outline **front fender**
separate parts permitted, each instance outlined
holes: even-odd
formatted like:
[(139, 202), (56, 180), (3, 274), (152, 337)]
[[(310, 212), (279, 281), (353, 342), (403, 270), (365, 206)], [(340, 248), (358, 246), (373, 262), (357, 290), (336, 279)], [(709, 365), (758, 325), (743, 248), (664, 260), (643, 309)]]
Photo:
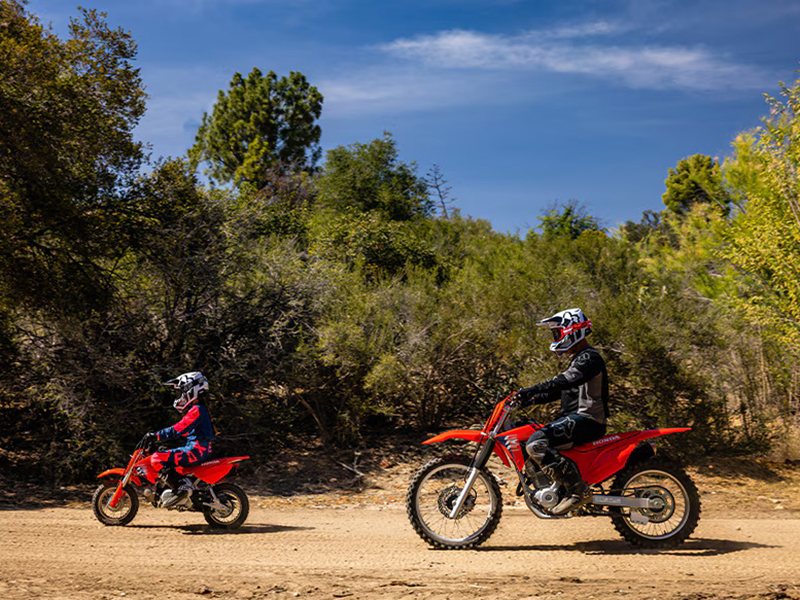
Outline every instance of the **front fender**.
[(483, 431), (475, 430), (450, 430), (439, 434), (422, 442), (425, 445), (444, 442), (453, 439), (460, 439), (466, 441), (480, 443), (487, 437)]
[[(485, 441), (488, 436), (485, 432), (478, 430), (450, 430), (439, 434), (422, 442), (425, 445), (445, 442), (446, 441), (456, 439), (470, 442), (481, 443)], [(510, 467), (505, 447), (501, 444), (494, 442), (493, 452), (498, 456), (505, 466)]]
[[(121, 468), (112, 468), (101, 473), (96, 477), (101, 478), (113, 476), (118, 476), (119, 478), (123, 478), (125, 474), (125, 469)], [(130, 481), (132, 482), (137, 486), (141, 486), (141, 480), (136, 474), (132, 474)]]

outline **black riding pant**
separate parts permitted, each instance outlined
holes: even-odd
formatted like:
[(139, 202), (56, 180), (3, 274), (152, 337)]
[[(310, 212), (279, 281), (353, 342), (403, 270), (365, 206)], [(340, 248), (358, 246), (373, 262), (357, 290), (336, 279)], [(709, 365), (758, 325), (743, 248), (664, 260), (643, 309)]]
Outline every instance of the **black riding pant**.
[(606, 425), (599, 423), (590, 417), (582, 414), (574, 413), (562, 417), (544, 426), (529, 437), (526, 446), (529, 454), (533, 454), (532, 449), (532, 444), (541, 447), (541, 443), (535, 444), (538, 440), (547, 440), (547, 445), (550, 449), (559, 450), (564, 450), (599, 439), (606, 434)]

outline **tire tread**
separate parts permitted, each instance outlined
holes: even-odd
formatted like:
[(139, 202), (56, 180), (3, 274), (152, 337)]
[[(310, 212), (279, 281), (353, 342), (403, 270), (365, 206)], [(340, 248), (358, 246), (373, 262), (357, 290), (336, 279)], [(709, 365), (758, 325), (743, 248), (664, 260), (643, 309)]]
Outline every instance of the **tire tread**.
[(415, 532), (427, 543), (434, 548), (443, 549), (470, 549), (475, 548), (487, 540), (495, 531), (502, 515), (502, 497), (499, 485), (494, 475), (485, 468), (480, 471), (486, 475), (492, 490), (497, 499), (497, 506), (487, 525), (476, 538), (468, 542), (448, 544), (434, 538), (425, 529), (416, 513), (414, 500), (420, 484), (426, 475), (435, 468), (445, 464), (470, 465), (471, 459), (462, 455), (449, 455), (430, 460), (419, 469), (410, 482), (406, 496), (406, 508), (408, 517)]
[(229, 489), (242, 501), (242, 508), (241, 513), (233, 523), (225, 524), (215, 521), (211, 515), (211, 509), (206, 507), (203, 511), (204, 517), (206, 521), (211, 527), (230, 530), (238, 529), (246, 520), (249, 514), (249, 500), (246, 493), (237, 485), (230, 483), (219, 483), (214, 486), (215, 493), (220, 490)]
[(101, 483), (92, 495), (92, 507), (94, 515), (103, 525), (110, 526), (124, 526), (131, 522), (135, 517), (139, 508), (139, 499), (135, 488), (129, 484), (123, 488), (126, 494), (130, 497), (132, 508), (126, 516), (118, 520), (110, 520), (100, 512), (98, 505), (101, 494), (107, 489), (118, 485), (119, 480), (109, 480)]
[(675, 533), (667, 538), (654, 540), (641, 536), (629, 527), (626, 518), (621, 514), (616, 514), (612, 516), (613, 525), (620, 535), (631, 545), (642, 548), (655, 549), (668, 549), (676, 547), (682, 543), (694, 532), (700, 519), (701, 503), (699, 492), (694, 482), (679, 463), (666, 456), (657, 455), (642, 462), (626, 466), (623, 470), (619, 472), (614, 480), (613, 489), (622, 490), (627, 482), (638, 472), (649, 470), (659, 470), (668, 473), (677, 479), (684, 487), (688, 496), (689, 508), (689, 516), (685, 524)]

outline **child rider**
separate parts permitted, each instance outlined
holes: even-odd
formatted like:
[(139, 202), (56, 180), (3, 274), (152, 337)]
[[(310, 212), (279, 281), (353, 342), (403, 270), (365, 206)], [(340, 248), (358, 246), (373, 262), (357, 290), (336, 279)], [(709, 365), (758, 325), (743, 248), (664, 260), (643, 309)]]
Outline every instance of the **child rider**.
[(150, 463), (155, 472), (160, 473), (169, 487), (161, 494), (161, 507), (170, 508), (186, 497), (190, 487), (187, 482), (182, 482), (175, 468), (191, 466), (210, 459), (212, 451), (212, 442), (215, 437), (215, 430), (207, 407), (200, 402), (209, 389), (207, 379), (199, 372), (188, 372), (164, 383), (181, 391), (180, 396), (172, 404), (183, 416), (178, 423), (155, 432), (147, 433), (144, 441), (145, 445), (158, 441), (163, 441), (184, 437), (186, 443), (181, 447), (166, 451), (153, 453), (150, 458)]

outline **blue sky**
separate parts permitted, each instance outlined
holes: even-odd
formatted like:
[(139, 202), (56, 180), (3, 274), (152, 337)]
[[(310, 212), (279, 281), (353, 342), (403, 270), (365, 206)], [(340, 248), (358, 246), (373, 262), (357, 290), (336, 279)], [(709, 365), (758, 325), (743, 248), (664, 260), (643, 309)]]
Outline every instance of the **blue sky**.
[(137, 130), (138, 138), (151, 144), (154, 155), (182, 155), (191, 144), (201, 119), (236, 71), (246, 74), (255, 67), (281, 75), (300, 70), (325, 96), (321, 121), (323, 150), (356, 142), (368, 142), (388, 130), (396, 138), (403, 161), (417, 161), (421, 175), (438, 164), (462, 213), (490, 220), (496, 230), (525, 233), (553, 203), (575, 199), (609, 228), (630, 219), (638, 222), (644, 210), (661, 210), (665, 176), (680, 158), (698, 153), (724, 158), (736, 133), (757, 126), (768, 110), (763, 93), (777, 94), (779, 81), (794, 82), (800, 74), (800, 2), (792, 0), (392, 0), (30, 0), (27, 8), (62, 35), (78, 4), (107, 12), (110, 25), (131, 31), (139, 46), (138, 64), (149, 95), (148, 111)]

